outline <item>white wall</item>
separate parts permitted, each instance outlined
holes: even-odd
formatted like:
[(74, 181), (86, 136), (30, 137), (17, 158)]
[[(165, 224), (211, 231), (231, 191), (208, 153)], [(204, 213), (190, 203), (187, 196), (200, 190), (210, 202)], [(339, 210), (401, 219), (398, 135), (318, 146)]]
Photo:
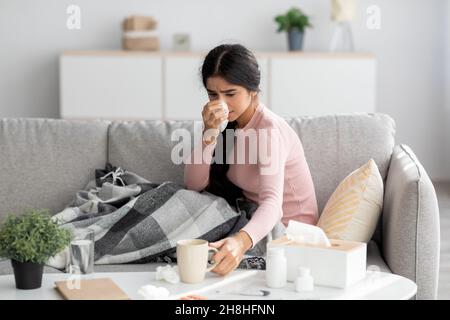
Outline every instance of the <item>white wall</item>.
[(450, 178), (450, 0), (447, 0), (445, 12), (447, 13), (446, 20), (445, 30), (446, 30), (444, 42), (445, 46), (446, 65), (445, 67), (446, 73), (445, 86), (444, 90), (446, 94), (445, 113), (443, 118), (444, 122), (443, 126), (446, 130), (444, 131), (445, 135), (446, 157), (443, 159), (445, 160), (446, 176)]
[[(65, 49), (120, 49), (120, 24), (124, 16), (135, 13), (153, 15), (159, 22), (158, 29), (163, 49), (170, 49), (172, 33), (187, 32), (191, 34), (193, 50), (207, 50), (216, 45), (228, 41), (239, 41), (253, 50), (287, 50), (285, 34), (277, 34), (273, 17), (293, 6), (299, 6), (311, 15), (315, 28), (308, 31), (305, 40), (305, 51), (322, 51), (327, 49), (332, 32), (329, 0), (239, 0), (218, 1), (208, 0), (130, 0), (35, 0), (0, 0), (0, 117), (59, 117), (58, 74), (58, 54)], [(409, 144), (415, 151), (432, 177), (437, 179), (450, 178), (450, 170), (446, 164), (442, 143), (450, 144), (449, 134), (444, 134), (443, 124), (449, 108), (449, 97), (445, 110), (444, 81), (444, 55), (450, 41), (444, 47), (444, 14), (450, 17), (448, 0), (358, 0), (357, 18), (354, 23), (354, 33), (357, 50), (374, 52), (377, 56), (379, 76), (378, 81), (377, 110), (391, 115), (397, 123), (397, 141)], [(69, 4), (80, 5), (82, 13), (82, 30), (69, 32), (66, 27), (66, 9)], [(381, 30), (369, 30), (366, 26), (366, 7), (374, 4), (381, 8)], [(450, 149), (446, 157), (450, 161)]]
[[(371, 31), (364, 27), (365, 21), (355, 22), (355, 35), (359, 48), (374, 52), (378, 60), (379, 74), (378, 111), (389, 114), (395, 119), (397, 126), (397, 142), (409, 144), (417, 154), (431, 176), (436, 179), (449, 178), (443, 171), (444, 165), (442, 154), (443, 132), (442, 123), (444, 101), (443, 80), (444, 60), (443, 39), (444, 11), (445, 0), (440, 1), (406, 0), (368, 1), (364, 0), (359, 2), (363, 10), (371, 4), (378, 4), (381, 9), (382, 28), (378, 31)], [(358, 17), (364, 17), (362, 12)]]

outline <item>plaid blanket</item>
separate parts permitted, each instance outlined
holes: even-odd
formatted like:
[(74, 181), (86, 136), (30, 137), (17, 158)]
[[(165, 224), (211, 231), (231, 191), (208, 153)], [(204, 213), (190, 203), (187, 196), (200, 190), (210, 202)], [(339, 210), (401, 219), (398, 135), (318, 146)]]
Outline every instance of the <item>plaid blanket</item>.
[[(64, 210), (53, 217), (63, 228), (70, 229), (75, 234), (86, 229), (94, 230), (95, 236), (95, 264), (118, 264), (127, 263), (176, 262), (176, 242), (181, 239), (204, 239), (210, 242), (217, 241), (238, 231), (246, 224), (258, 205), (245, 199), (238, 199), (234, 208), (222, 198), (206, 192), (201, 193), (187, 189), (169, 180), (159, 184), (153, 183), (133, 173), (107, 163), (105, 169), (95, 169), (95, 180), (90, 181), (84, 189), (77, 192), (75, 198)], [(264, 256), (266, 243), (274, 236), (271, 234), (246, 253), (239, 267), (265, 269)], [(68, 249), (49, 260), (48, 265), (58, 268), (68, 268)], [(277, 237), (285, 231), (281, 221), (274, 230)]]

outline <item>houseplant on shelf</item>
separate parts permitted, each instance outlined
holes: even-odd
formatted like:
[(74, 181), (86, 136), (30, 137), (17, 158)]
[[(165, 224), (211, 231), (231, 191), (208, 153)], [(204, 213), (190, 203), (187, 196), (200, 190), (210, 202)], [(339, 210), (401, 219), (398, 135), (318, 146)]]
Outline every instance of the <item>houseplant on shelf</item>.
[(303, 50), (303, 41), (304, 37), (305, 29), (312, 26), (307, 15), (303, 13), (301, 9), (293, 7), (289, 10), (283, 15), (279, 15), (275, 17), (275, 20), (278, 24), (278, 28), (277, 32), (286, 31), (288, 36), (289, 51)]
[(46, 209), (28, 209), (22, 215), (18, 216), (10, 214), (0, 228), (0, 257), (9, 258), (11, 261), (15, 276), (16, 288), (21, 289), (35, 289), (41, 287), (44, 264), (48, 261), (48, 259), (64, 249), (69, 245), (72, 235), (69, 230), (60, 228)]

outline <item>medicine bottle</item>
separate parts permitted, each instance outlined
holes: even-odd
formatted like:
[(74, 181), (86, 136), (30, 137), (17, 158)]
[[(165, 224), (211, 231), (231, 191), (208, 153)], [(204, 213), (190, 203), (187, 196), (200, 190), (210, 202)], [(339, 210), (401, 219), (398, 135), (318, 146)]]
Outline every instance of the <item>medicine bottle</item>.
[(314, 290), (314, 282), (313, 278), (310, 273), (310, 268), (300, 267), (298, 269), (298, 275), (296, 279), (295, 280), (295, 287), (297, 292), (310, 291)]
[(286, 286), (287, 278), (287, 262), (284, 251), (284, 248), (280, 247), (270, 247), (267, 249), (266, 270), (266, 282), (268, 287), (275, 288), (281, 288)]

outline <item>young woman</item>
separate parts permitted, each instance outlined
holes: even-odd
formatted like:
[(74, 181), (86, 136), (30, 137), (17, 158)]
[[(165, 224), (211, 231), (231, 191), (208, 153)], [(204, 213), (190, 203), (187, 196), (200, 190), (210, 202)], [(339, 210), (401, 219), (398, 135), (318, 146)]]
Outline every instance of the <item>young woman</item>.
[[(259, 205), (247, 225), (234, 235), (210, 244), (220, 250), (212, 257), (219, 264), (212, 270), (221, 275), (226, 275), (238, 266), (244, 254), (266, 236), (280, 219), (286, 227), (289, 220), (293, 219), (304, 223), (315, 224), (318, 218), (316, 197), (312, 179), (299, 137), (284, 119), (275, 114), (259, 101), (260, 70), (254, 55), (246, 48), (237, 44), (225, 44), (212, 49), (205, 58), (202, 68), (202, 79), (210, 100), (205, 105), (202, 112), (203, 124), (203, 141), (193, 150), (192, 158), (196, 152), (203, 155), (201, 163), (185, 164), (184, 181), (188, 189), (199, 191), (204, 190), (225, 198), (230, 205), (235, 205), (236, 199), (243, 196)], [(267, 135), (256, 135), (259, 145), (262, 141), (261, 137), (265, 137), (267, 153), (258, 153), (257, 163), (230, 161), (226, 140), (229, 129), (246, 133), (248, 131), (263, 132)], [(211, 161), (215, 155), (216, 147), (222, 147), (226, 159), (221, 163)], [(228, 119), (227, 129), (220, 133), (220, 124)], [(249, 144), (244, 147), (245, 159), (250, 158)], [(232, 148), (231, 156), (236, 158), (237, 148)], [(223, 107), (223, 101), (228, 109), (228, 116)], [(261, 154), (267, 154), (269, 159), (262, 159)]]

